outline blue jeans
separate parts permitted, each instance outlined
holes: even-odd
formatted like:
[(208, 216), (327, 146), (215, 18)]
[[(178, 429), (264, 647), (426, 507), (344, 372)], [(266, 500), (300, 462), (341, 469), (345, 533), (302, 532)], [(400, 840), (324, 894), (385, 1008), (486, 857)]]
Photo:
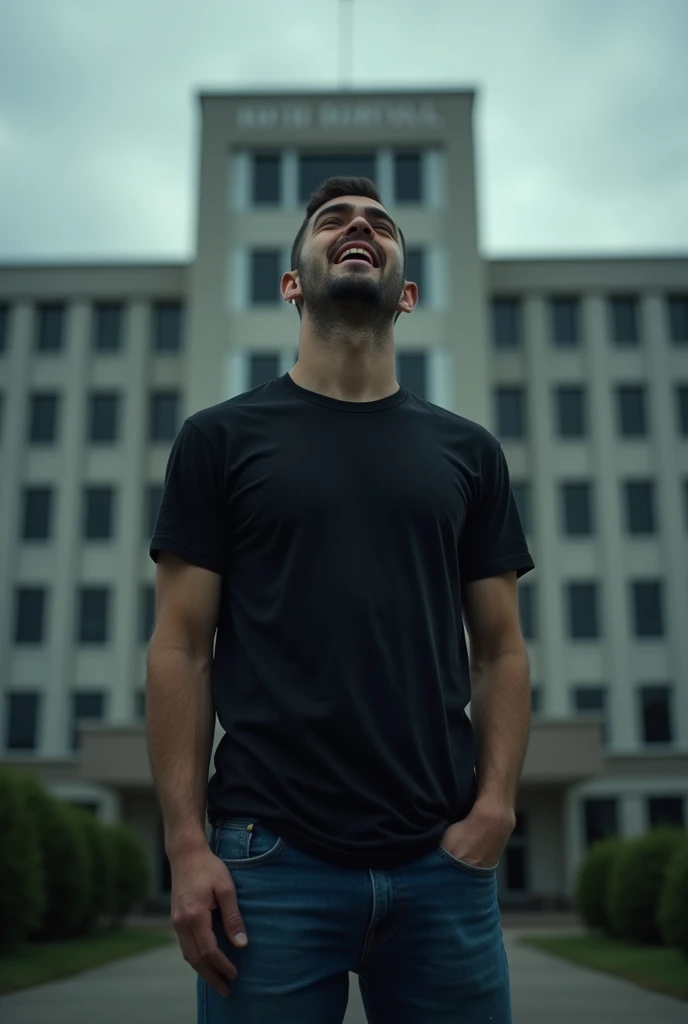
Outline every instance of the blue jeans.
[(240, 973), (226, 999), (197, 977), (198, 1024), (341, 1024), (347, 1007), (350, 971), (357, 973), (368, 1022), (378, 1024), (511, 1024), (509, 973), (501, 931), (495, 870), (466, 865), (439, 847), (430, 854), (394, 870), (357, 870), (331, 866), (286, 844), (277, 834), (259, 824), (247, 831), (248, 819), (231, 819), (212, 829), (211, 848), (231, 871), (249, 940), (247, 948), (237, 949), (227, 939), (217, 910), (212, 919), (220, 947)]

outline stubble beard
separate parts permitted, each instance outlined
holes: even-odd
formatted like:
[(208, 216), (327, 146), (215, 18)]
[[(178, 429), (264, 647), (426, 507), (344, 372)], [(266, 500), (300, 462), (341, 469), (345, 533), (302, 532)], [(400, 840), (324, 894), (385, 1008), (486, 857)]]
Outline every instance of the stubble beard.
[(370, 330), (373, 342), (379, 337), (381, 344), (394, 319), (403, 285), (402, 273), (385, 275), (384, 271), (374, 279), (364, 270), (351, 270), (345, 274), (336, 275), (332, 273), (329, 266), (324, 270), (321, 265), (304, 261), (299, 270), (305, 305), (316, 337), (328, 341), (343, 336), (347, 329), (366, 327)]

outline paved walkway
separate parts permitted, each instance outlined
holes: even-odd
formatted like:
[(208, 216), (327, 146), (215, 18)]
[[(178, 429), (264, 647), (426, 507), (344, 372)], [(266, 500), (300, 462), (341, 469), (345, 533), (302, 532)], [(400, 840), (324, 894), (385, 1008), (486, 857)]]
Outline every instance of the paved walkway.
[[(195, 1024), (194, 974), (183, 960), (177, 946), (173, 946), (97, 969), (73, 978), (0, 998), (0, 1021), (4, 1024), (186, 1024)], [(620, 1024), (687, 1024), (688, 1010), (686, 1003), (651, 993), (625, 982), (577, 967), (517, 944), (517, 932), (506, 931), (506, 937), (511, 969), (514, 1024)], [(355, 979), (352, 975), (351, 996), (345, 1024), (366, 1024)]]

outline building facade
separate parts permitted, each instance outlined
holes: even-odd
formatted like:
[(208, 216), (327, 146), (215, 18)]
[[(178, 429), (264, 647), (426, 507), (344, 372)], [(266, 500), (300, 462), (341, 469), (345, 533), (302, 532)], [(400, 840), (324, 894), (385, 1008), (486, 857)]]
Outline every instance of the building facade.
[(279, 284), (310, 193), (331, 173), (372, 177), (408, 241), (407, 277), (419, 283), (420, 306), (396, 325), (397, 374), (402, 383), (430, 401), (485, 424), (502, 442), (536, 568), (520, 582), (521, 619), (531, 658), (534, 722), (519, 798), (517, 827), (498, 871), (502, 903), (551, 907), (569, 899), (580, 854), (599, 835), (635, 835), (660, 822), (688, 822), (688, 318), (688, 259), (486, 259), (480, 253), (473, 134), (473, 91), (417, 93), (203, 94), (195, 256), (190, 264), (1, 266), (0, 273), (0, 757), (4, 763), (35, 768), (57, 794), (138, 828), (150, 851), (158, 897), (170, 885), (144, 736), (145, 658), (154, 616), (154, 566), (147, 553), (172, 442), (185, 416), (258, 385), (293, 367), (298, 351), (298, 315), (280, 299)]

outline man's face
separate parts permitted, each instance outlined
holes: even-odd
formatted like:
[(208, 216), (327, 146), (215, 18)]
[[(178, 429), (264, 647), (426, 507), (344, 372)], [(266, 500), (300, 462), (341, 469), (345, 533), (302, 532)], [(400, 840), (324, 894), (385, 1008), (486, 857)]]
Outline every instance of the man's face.
[(311, 313), (334, 315), (361, 322), (371, 319), (380, 322), (393, 319), (403, 290), (403, 255), (400, 237), (394, 221), (381, 205), (368, 198), (347, 196), (330, 200), (313, 215), (303, 246), (298, 271), (305, 304)]

